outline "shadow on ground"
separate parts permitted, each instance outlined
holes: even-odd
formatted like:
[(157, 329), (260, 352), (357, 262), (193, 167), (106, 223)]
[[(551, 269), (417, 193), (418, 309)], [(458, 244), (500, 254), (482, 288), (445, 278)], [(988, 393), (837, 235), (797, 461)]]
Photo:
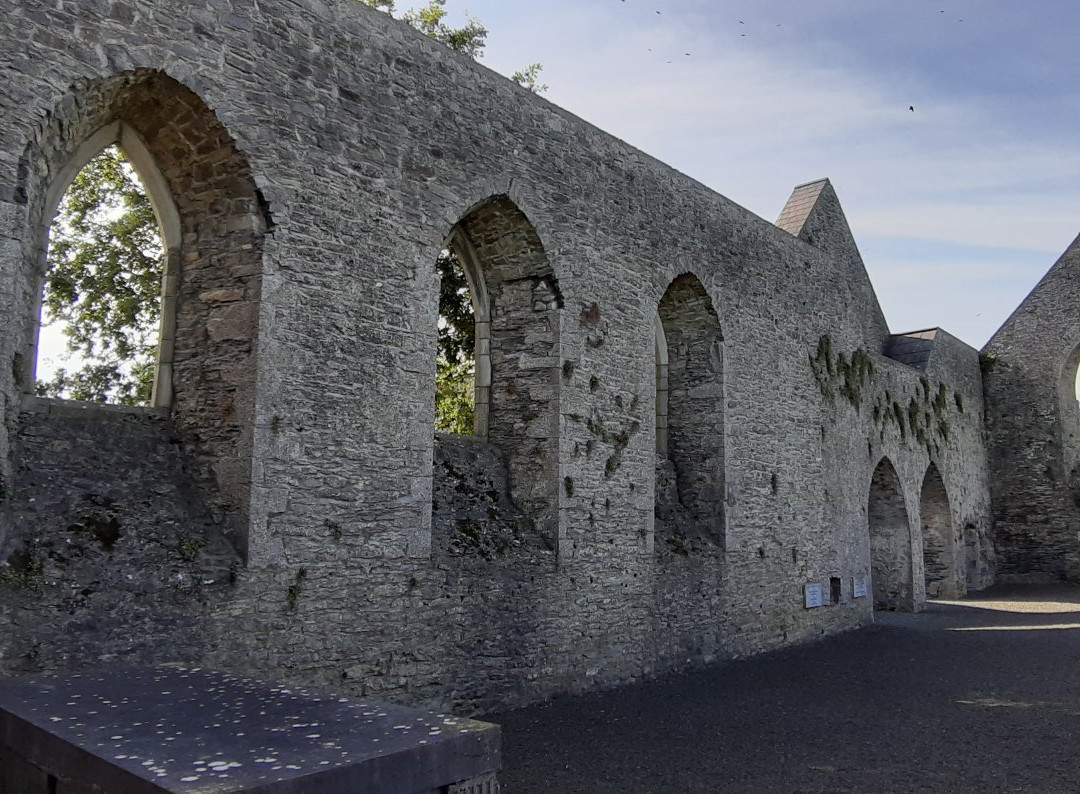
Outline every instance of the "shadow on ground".
[(486, 717), (503, 726), (503, 794), (534, 792), (1080, 792), (1080, 675), (1080, 589), (1012, 587), (992, 589), (960, 602), (933, 602), (920, 614), (879, 613), (876, 625), (816, 643), (606, 693), (583, 696)]

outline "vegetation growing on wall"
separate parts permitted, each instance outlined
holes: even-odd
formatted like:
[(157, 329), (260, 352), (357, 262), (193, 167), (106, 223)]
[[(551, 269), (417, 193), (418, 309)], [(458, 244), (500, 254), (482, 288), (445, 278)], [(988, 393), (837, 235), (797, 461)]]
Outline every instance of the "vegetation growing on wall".
[[(950, 407), (949, 390), (946, 384), (939, 382), (935, 388), (925, 375), (921, 376), (915, 395), (910, 398), (906, 406), (892, 396), (888, 390), (878, 394), (874, 386), (875, 367), (867, 352), (860, 347), (849, 354), (835, 352), (832, 341), (827, 334), (819, 338), (815, 351), (808, 355), (809, 364), (822, 396), (828, 404), (835, 405), (837, 395), (842, 396), (858, 413), (864, 401), (870, 402), (872, 420), (883, 440), (887, 426), (894, 424), (902, 442), (912, 441), (926, 449), (928, 453), (935, 454), (951, 439), (951, 427), (948, 417)], [(954, 393), (952, 403), (959, 414), (963, 412), (963, 399), (959, 393)]]
[(874, 373), (874, 365), (866, 351), (860, 347), (848, 355), (840, 351), (834, 359), (831, 339), (827, 334), (819, 338), (816, 352), (809, 356), (810, 365), (823, 397), (832, 405), (837, 394), (844, 398), (859, 412), (863, 397), (863, 390), (872, 380)]
[[(452, 27), (444, 22), (449, 13), (445, 7), (448, 0), (429, 0), (426, 6), (408, 10), (401, 15), (401, 20), (433, 39), (455, 51), (476, 59), (482, 58), (488, 30), (481, 22), (466, 12), (466, 23), (460, 27)], [(532, 63), (513, 73), (509, 78), (535, 93), (543, 93), (548, 87), (539, 80), (543, 68), (540, 63)], [(384, 11), (392, 16), (396, 10), (396, 0), (360, 0), (367, 5)]]

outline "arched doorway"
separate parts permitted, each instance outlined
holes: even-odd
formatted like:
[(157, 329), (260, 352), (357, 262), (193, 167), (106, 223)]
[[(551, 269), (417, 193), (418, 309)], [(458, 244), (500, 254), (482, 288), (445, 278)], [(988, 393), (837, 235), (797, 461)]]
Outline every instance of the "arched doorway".
[(1059, 427), (1061, 438), (1062, 465), (1069, 494), (1074, 504), (1079, 504), (1080, 494), (1080, 345), (1070, 353), (1063, 366), (1058, 382)]
[(912, 574), (910, 523), (900, 482), (895, 470), (888, 458), (882, 458), (872, 474), (867, 507), (871, 574), (874, 608), (888, 610), (914, 610), (914, 592)]
[(925, 475), (920, 495), (920, 522), (927, 598), (955, 598), (958, 594), (958, 575), (956, 563), (956, 548), (950, 504), (941, 474), (935, 465), (931, 463)]

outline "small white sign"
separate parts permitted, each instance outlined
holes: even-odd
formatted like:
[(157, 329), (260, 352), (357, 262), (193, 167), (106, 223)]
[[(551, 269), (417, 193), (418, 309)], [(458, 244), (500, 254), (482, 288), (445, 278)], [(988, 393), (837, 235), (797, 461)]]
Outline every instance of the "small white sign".
[(804, 588), (805, 607), (808, 608), (822, 607), (824, 604), (824, 592), (822, 584), (806, 584)]
[(852, 589), (853, 597), (858, 598), (866, 597), (868, 593), (868, 578), (864, 576), (852, 578)]

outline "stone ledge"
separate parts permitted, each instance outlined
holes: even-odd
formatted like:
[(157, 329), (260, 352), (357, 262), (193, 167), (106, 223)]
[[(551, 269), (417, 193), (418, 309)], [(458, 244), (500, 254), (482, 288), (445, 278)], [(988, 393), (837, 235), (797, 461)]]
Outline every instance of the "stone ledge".
[(45, 415), (69, 418), (90, 418), (99, 417), (103, 419), (118, 418), (128, 416), (168, 418), (171, 409), (164, 407), (153, 407), (131, 406), (58, 399), (33, 396), (24, 396), (20, 406), (22, 413)]
[(497, 793), (495, 777), (500, 761), (500, 729), (495, 725), (397, 706), (306, 692), (200, 668), (128, 668), (80, 674), (54, 674), (0, 682), (0, 790), (34, 794), (86, 790), (204, 794), (235, 792), (334, 794), (341, 792), (376, 791), (386, 794), (425, 794), (449, 791)]

